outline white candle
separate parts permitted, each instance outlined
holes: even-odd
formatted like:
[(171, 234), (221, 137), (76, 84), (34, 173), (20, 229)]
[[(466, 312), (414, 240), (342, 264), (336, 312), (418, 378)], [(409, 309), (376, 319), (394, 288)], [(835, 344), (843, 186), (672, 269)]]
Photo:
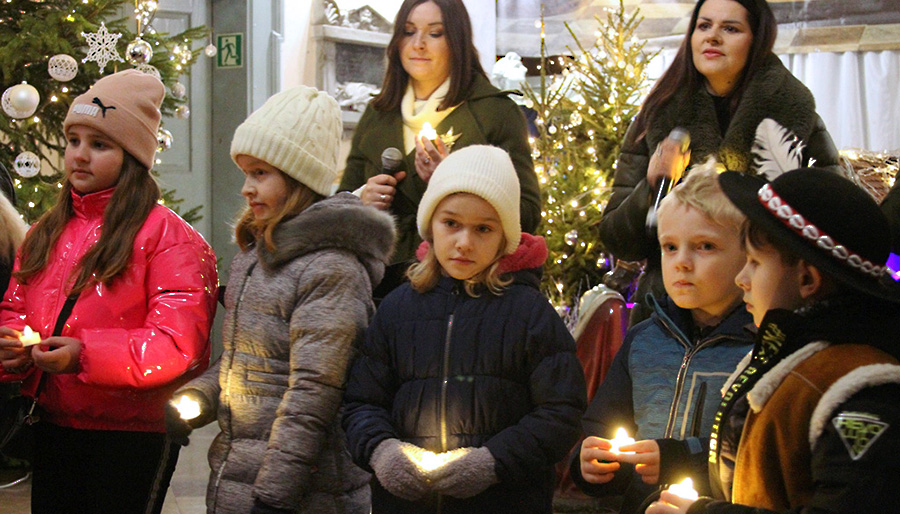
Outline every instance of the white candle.
[(186, 395), (183, 395), (176, 401), (172, 403), (178, 411), (182, 419), (189, 420), (196, 418), (201, 414), (200, 406), (198, 402), (190, 398)]
[(699, 496), (696, 490), (693, 489), (693, 483), (691, 478), (686, 478), (680, 483), (673, 484), (669, 486), (668, 491), (682, 498), (692, 500), (697, 500)]
[(438, 137), (436, 131), (429, 122), (425, 121), (422, 128), (418, 134), (419, 138), (425, 138), (431, 141), (435, 141)]
[(635, 443), (634, 439), (628, 436), (627, 431), (623, 428), (619, 428), (616, 433), (615, 437), (610, 441), (612, 445), (610, 451), (614, 453), (635, 453), (633, 452), (620, 452), (619, 448), (622, 446), (629, 445)]
[(23, 346), (30, 346), (41, 343), (41, 338), (40, 334), (32, 330), (27, 324), (22, 331), (21, 335), (18, 339), (22, 342)]

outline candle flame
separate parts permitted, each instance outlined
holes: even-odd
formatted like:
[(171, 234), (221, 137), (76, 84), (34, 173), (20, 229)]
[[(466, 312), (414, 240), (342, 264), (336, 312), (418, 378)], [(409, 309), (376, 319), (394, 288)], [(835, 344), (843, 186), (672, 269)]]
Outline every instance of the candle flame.
[(669, 492), (685, 499), (692, 500), (696, 500), (699, 498), (699, 494), (693, 488), (693, 482), (691, 478), (685, 478), (682, 482), (670, 485), (668, 489)]
[(432, 141), (436, 140), (438, 136), (437, 135), (436, 131), (429, 122), (425, 121), (422, 128), (418, 134), (419, 138), (425, 138)]
[(633, 444), (635, 440), (629, 436), (627, 432), (624, 428), (621, 427), (617, 429), (615, 437), (610, 441), (612, 445), (610, 451), (614, 453), (635, 453), (633, 452), (620, 452), (619, 448), (626, 445)]
[(437, 453), (431, 451), (418, 448), (411, 450), (404, 448), (403, 452), (424, 472), (429, 472), (439, 468), (467, 453), (459, 450)]
[(32, 330), (30, 326), (26, 325), (22, 331), (21, 335), (19, 339), (24, 346), (29, 346), (37, 344), (41, 342), (41, 338), (40, 334)]
[(187, 420), (193, 419), (199, 416), (201, 412), (199, 403), (186, 395), (183, 395), (176, 401), (172, 403), (178, 411), (182, 419)]

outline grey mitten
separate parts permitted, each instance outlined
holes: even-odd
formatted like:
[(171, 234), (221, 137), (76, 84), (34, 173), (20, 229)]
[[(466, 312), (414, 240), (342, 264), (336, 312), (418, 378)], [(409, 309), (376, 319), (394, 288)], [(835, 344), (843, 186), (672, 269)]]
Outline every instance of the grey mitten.
[(372, 455), (369, 463), (381, 485), (389, 492), (395, 496), (410, 501), (415, 501), (420, 499), (428, 492), (429, 488), (426, 477), (421, 469), (413, 460), (413, 456), (425, 451), (415, 445), (392, 438), (379, 443)]
[[(467, 452), (462, 456), (451, 461), (431, 473), (432, 483), (435, 490), (441, 493), (458, 498), (469, 498), (482, 492), (490, 486), (499, 482), (495, 469), (495, 460), (487, 447), (479, 447), (477, 448), (466, 448)], [(458, 453), (463, 449), (453, 451)]]

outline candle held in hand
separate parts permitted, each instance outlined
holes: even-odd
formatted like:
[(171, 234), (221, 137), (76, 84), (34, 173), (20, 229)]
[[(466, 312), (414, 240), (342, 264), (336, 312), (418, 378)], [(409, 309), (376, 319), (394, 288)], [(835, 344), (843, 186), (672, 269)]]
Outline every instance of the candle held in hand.
[(34, 331), (27, 324), (22, 331), (21, 335), (18, 339), (22, 342), (23, 346), (30, 346), (41, 343), (41, 338), (40, 334)]
[(189, 420), (196, 418), (201, 414), (200, 406), (198, 402), (190, 398), (186, 395), (182, 395), (178, 400), (173, 403), (182, 419)]
[(685, 478), (682, 482), (670, 485), (667, 491), (682, 498), (692, 500), (697, 500), (699, 496), (696, 490), (693, 489), (693, 483), (691, 478)]
[(431, 141), (435, 141), (438, 137), (436, 131), (429, 122), (426, 121), (418, 134), (418, 137), (427, 139)]
[(617, 454), (621, 453), (625, 453), (630, 454), (635, 452), (622, 452), (618, 449), (622, 446), (629, 445), (635, 443), (634, 439), (628, 436), (627, 431), (623, 428), (619, 428), (616, 433), (616, 436), (610, 441), (612, 445), (610, 451)]

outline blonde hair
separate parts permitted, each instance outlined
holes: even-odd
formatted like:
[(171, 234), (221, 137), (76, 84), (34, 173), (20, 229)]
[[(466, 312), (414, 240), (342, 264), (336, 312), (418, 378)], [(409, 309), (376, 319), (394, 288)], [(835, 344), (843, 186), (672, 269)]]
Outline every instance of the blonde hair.
[(713, 222), (724, 227), (733, 227), (739, 231), (746, 218), (740, 210), (729, 200), (720, 187), (718, 180), (718, 174), (723, 170), (712, 156), (704, 163), (695, 165), (691, 167), (684, 181), (678, 184), (661, 202), (658, 215), (662, 217), (677, 202), (685, 206), (691, 207), (702, 213)]
[[(120, 274), (125, 271), (130, 262), (135, 237), (160, 198), (160, 189), (147, 167), (123, 149), (124, 156), (121, 171), (112, 196), (103, 213), (103, 224), (99, 239), (82, 257), (72, 273), (76, 278), (68, 294), (79, 293), (94, 282), (108, 285)], [(48, 264), (51, 250), (61, 235), (68, 221), (74, 214), (71, 183), (67, 179), (62, 187), (56, 204), (40, 218), (22, 243), (19, 269), (14, 275), (19, 282), (25, 284)]]
[[(468, 279), (464, 280), (464, 289), (469, 296), (478, 297), (482, 288), (486, 288), (489, 292), (495, 295), (501, 295), (505, 287), (512, 283), (513, 277), (500, 271), (500, 258), (504, 256), (503, 250), (506, 241), (502, 241), (497, 255), (492, 263), (479, 273)], [(443, 274), (443, 270), (434, 252), (433, 238), (429, 236), (429, 246), (425, 255), (422, 260), (411, 265), (407, 271), (407, 276), (413, 289), (420, 293), (425, 293), (433, 289), (438, 283)]]
[(277, 225), (282, 221), (298, 215), (312, 205), (326, 197), (315, 192), (307, 186), (281, 171), (277, 170), (284, 179), (287, 188), (286, 199), (281, 208), (271, 217), (263, 221), (256, 220), (251, 208), (247, 206), (239, 213), (235, 226), (235, 241), (243, 252), (261, 239), (266, 248), (270, 252), (275, 250), (275, 245), (272, 235)]

